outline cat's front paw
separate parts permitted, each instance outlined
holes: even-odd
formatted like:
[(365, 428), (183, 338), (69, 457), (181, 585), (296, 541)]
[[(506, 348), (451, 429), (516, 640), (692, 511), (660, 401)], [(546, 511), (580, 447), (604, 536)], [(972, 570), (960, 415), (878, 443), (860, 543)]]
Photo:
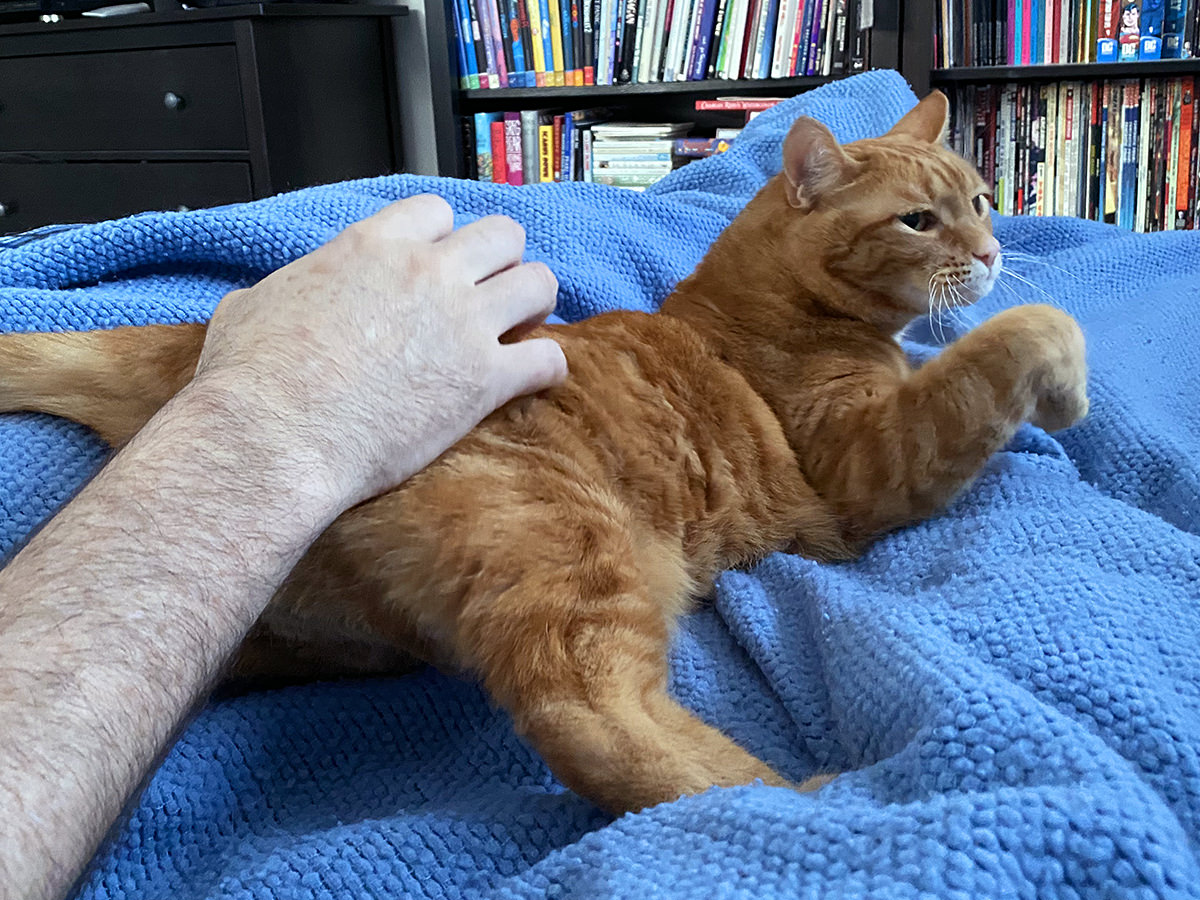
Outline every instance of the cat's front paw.
[(1086, 416), (1089, 406), (1087, 390), (1086, 344), (1082, 330), (1072, 317), (1058, 310), (1045, 307), (1039, 332), (1039, 342), (1043, 355), (1044, 367), (1035, 381), (1036, 403), (1031, 423), (1049, 432), (1059, 431), (1070, 427)]

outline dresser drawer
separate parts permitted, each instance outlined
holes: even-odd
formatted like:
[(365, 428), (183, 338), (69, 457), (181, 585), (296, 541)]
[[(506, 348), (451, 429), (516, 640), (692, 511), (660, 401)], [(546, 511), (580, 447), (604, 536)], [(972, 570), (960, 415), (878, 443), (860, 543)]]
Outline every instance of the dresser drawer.
[(197, 208), (247, 200), (252, 198), (249, 164), (240, 162), (57, 163), (0, 163), (0, 233), (16, 233), (49, 224), (97, 221), (149, 210), (168, 210), (182, 207)]
[(247, 140), (234, 44), (207, 46), (0, 58), (0, 151), (163, 151), (246, 150)]

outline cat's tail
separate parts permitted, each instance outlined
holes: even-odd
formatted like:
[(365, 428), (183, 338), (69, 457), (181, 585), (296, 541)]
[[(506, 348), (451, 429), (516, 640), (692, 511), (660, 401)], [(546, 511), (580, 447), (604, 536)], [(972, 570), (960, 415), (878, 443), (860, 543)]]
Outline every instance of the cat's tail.
[(85, 424), (115, 448), (123, 445), (176, 393), (193, 377), (207, 326), (201, 324), (126, 327), (100, 331), (53, 333), (17, 333), (0, 335), (0, 412), (24, 411), (45, 412)]

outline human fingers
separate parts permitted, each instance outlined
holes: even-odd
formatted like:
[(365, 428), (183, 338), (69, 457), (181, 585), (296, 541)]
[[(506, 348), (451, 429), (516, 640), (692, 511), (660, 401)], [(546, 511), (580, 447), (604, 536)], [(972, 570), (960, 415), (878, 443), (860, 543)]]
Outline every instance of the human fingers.
[(484, 217), (457, 230), (442, 242), (442, 247), (449, 253), (462, 273), (474, 282), (479, 282), (521, 262), (525, 247), (525, 230), (509, 217), (496, 215)]
[(568, 366), (565, 355), (557, 342), (549, 338), (539, 338), (501, 346), (497, 349), (500, 354), (497, 378), (497, 386), (500, 392), (497, 406), (515, 397), (539, 391), (562, 383), (568, 375)]
[(554, 310), (557, 299), (557, 280), (549, 268), (543, 263), (535, 262), (522, 264), (505, 270), (480, 283), (477, 288), (482, 294), (486, 311), (497, 334), (502, 335), (519, 326), (539, 323)]
[(386, 239), (431, 242), (442, 240), (453, 232), (454, 213), (449, 204), (442, 198), (432, 194), (423, 194), (413, 196), (390, 204), (373, 215), (362, 220), (351, 227)]

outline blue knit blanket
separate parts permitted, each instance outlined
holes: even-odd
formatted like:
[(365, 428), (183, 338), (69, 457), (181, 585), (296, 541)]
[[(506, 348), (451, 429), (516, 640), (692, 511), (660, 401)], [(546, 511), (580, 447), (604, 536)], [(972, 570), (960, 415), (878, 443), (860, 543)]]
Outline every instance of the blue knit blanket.
[[(995, 221), (1015, 274), (960, 321), (918, 325), (910, 348), (918, 357), (1012, 303), (1052, 300), (1078, 316), (1090, 339), (1093, 410), (1084, 424), (1054, 439), (1028, 426), (945, 515), (887, 537), (855, 564), (820, 565), (786, 554), (720, 578), (715, 603), (687, 618), (673, 652), (673, 689), (680, 700), (796, 780), (820, 770), (847, 772), (815, 796), (759, 786), (715, 790), (614, 821), (561, 787), (475, 686), (428, 672), (402, 678), (295, 688), (212, 703), (192, 722), (81, 887), (79, 898), (658, 897), (1068, 898), (1200, 897), (1200, 234), (1138, 236), (1072, 219)], [(205, 318), (226, 290), (252, 282), (395, 198), (431, 190), (450, 200), (463, 223), (484, 213), (507, 212), (528, 228), (530, 257), (547, 260), (561, 280), (559, 314), (570, 320), (618, 307), (652, 310), (779, 163), (780, 140), (796, 114), (819, 116), (845, 141), (881, 133), (915, 100), (894, 73), (871, 73), (806, 94), (757, 118), (729, 153), (685, 167), (642, 195), (597, 185), (500, 186), (400, 176), (324, 187), (221, 210), (148, 215), (64, 231), (0, 253), (0, 328), (71, 329)], [(101, 462), (104, 448), (82, 428), (38, 415), (0, 416), (0, 551), (9, 551)]]

